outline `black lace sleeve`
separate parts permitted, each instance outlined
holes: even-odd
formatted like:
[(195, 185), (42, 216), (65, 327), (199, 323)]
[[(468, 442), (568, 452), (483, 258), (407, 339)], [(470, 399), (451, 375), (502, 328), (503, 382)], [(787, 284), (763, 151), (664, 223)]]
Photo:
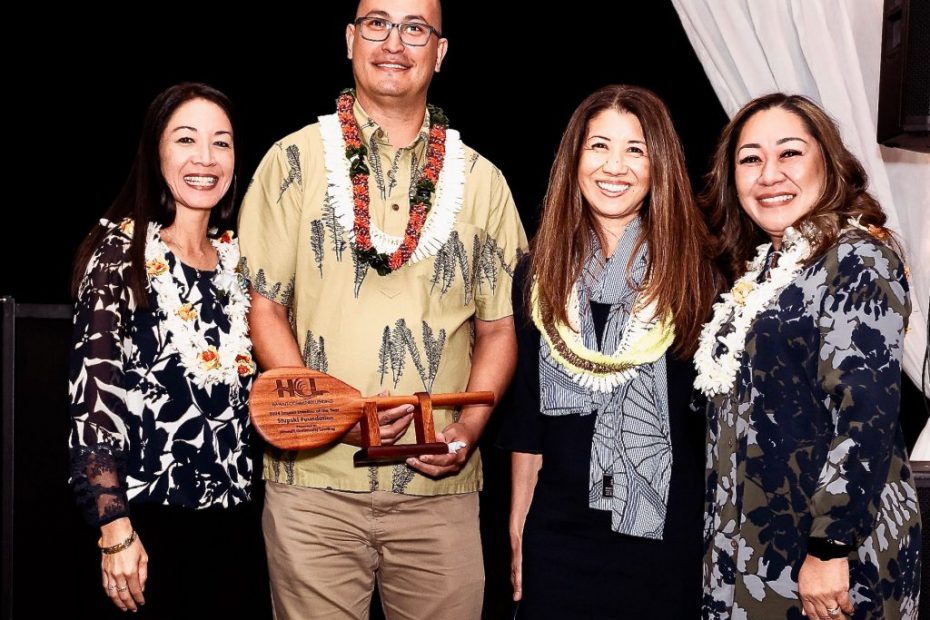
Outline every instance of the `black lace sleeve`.
[(73, 347), (71, 351), (69, 384), (71, 427), (69, 440), (71, 455), (71, 480), (80, 506), (88, 523), (99, 526), (128, 515), (125, 468), (127, 414), (124, 381), (124, 365), (127, 359), (125, 348), (129, 319), (134, 305), (126, 277), (130, 262), (128, 253), (129, 239), (115, 230), (105, 238), (89, 263), (75, 307)]

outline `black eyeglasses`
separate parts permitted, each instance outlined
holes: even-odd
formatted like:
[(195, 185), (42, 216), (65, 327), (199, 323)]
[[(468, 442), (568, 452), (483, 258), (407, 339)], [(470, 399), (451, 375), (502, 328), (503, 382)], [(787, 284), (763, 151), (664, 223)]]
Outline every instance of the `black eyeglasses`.
[(377, 42), (385, 41), (390, 35), (392, 29), (397, 28), (402, 44), (412, 46), (424, 46), (429, 42), (431, 34), (441, 39), (441, 33), (435, 28), (422, 22), (403, 22), (395, 23), (379, 17), (359, 17), (354, 22), (363, 38), (368, 41)]

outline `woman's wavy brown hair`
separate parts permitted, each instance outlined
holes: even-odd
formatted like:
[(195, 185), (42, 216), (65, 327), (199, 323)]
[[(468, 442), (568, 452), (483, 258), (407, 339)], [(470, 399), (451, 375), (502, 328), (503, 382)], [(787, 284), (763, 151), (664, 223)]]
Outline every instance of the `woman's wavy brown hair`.
[(809, 212), (797, 220), (793, 225), (810, 224), (812, 253), (808, 263), (817, 259), (836, 242), (840, 232), (849, 218), (859, 217), (863, 226), (872, 228), (873, 234), (886, 240), (900, 253), (901, 249), (885, 226), (886, 217), (879, 204), (867, 191), (868, 177), (862, 165), (844, 145), (837, 125), (818, 105), (804, 96), (773, 93), (752, 100), (738, 112), (725, 128), (717, 144), (712, 167), (706, 178), (706, 189), (698, 199), (709, 220), (709, 227), (716, 240), (715, 257), (720, 269), (730, 283), (746, 272), (746, 262), (754, 256), (756, 246), (769, 240), (765, 234), (749, 217), (741, 207), (737, 195), (734, 178), (736, 151), (743, 126), (757, 113), (777, 107), (796, 115), (819, 145), (824, 164), (824, 185), (822, 193)]
[(642, 231), (638, 244), (646, 243), (649, 249), (649, 261), (643, 286), (646, 299), (656, 302), (658, 315), (671, 313), (676, 329), (675, 354), (681, 358), (690, 357), (696, 347), (702, 324), (706, 319), (719, 282), (711, 259), (707, 253), (710, 242), (705, 223), (697, 207), (686, 170), (683, 150), (666, 105), (651, 91), (637, 86), (611, 85), (597, 91), (585, 99), (574, 112), (564, 132), (551, 170), (539, 228), (533, 241), (526, 291), (535, 280), (543, 321), (567, 323), (566, 302), (592, 248), (591, 231), (597, 231), (597, 224), (580, 190), (577, 179), (578, 166), (589, 122), (601, 112), (611, 109), (636, 116), (642, 127), (650, 162), (650, 191), (640, 211)]

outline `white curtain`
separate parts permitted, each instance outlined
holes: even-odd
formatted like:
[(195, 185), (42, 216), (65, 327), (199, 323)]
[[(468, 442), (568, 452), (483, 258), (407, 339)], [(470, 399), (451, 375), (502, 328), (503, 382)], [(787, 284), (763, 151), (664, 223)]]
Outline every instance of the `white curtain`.
[[(930, 155), (880, 147), (876, 140), (883, 0), (672, 0), (678, 15), (721, 103), (730, 117), (752, 98), (775, 91), (803, 94), (818, 102), (839, 123), (847, 147), (860, 159), (870, 175), (870, 189), (888, 214), (890, 227), (895, 230), (903, 241), (911, 274), (913, 310), (905, 343), (904, 368), (911, 379), (920, 387), (927, 344), (927, 318), (930, 314), (930, 170)], [(912, 458), (930, 461), (930, 426), (928, 422)], [(930, 380), (926, 380), (926, 395), (930, 398)]]

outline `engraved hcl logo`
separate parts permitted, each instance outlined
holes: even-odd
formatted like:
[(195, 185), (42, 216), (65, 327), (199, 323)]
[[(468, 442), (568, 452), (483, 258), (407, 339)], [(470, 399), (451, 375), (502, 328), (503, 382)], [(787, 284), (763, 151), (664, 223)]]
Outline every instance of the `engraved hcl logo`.
[(312, 397), (328, 393), (328, 390), (320, 390), (316, 388), (315, 378), (308, 378), (304, 379), (288, 379), (285, 384), (281, 379), (276, 380), (277, 396), (282, 398), (286, 395), (293, 397), (297, 396), (304, 397)]

